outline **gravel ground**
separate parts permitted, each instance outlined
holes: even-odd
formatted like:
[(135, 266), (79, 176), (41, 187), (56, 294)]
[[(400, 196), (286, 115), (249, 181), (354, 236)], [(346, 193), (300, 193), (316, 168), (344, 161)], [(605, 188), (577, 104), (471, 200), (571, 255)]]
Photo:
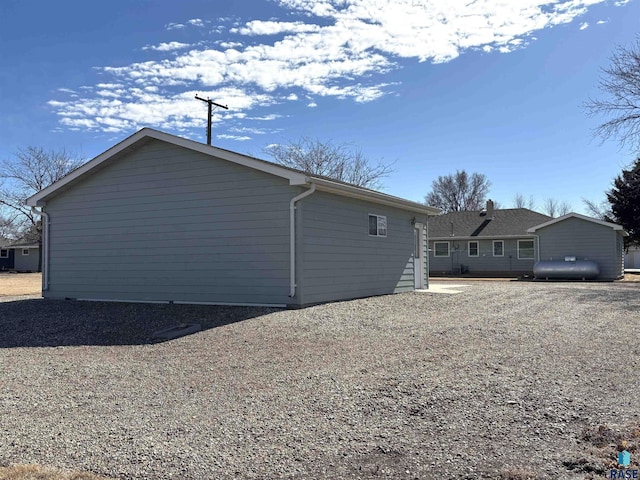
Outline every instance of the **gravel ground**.
[[(33, 463), (86, 470), (117, 478), (156, 479), (493, 478), (498, 479), (573, 478), (602, 478), (614, 457), (616, 444), (626, 439), (634, 462), (640, 429), (640, 342), (640, 284), (598, 283), (472, 282), (458, 295), (414, 293), (371, 298), (288, 311), (250, 308), (95, 303), (33, 299), (0, 302), (0, 464)], [(160, 344), (150, 340), (152, 332), (182, 322), (201, 322), (204, 331)]]

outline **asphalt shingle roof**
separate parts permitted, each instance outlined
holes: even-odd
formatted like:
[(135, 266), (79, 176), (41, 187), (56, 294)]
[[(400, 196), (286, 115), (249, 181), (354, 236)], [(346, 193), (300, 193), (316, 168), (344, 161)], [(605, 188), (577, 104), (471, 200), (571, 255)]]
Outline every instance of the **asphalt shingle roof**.
[(480, 238), (523, 235), (528, 237), (527, 229), (546, 222), (552, 219), (552, 217), (524, 208), (517, 208), (513, 209), (495, 209), (492, 214), (487, 215), (485, 211), (473, 211), (453, 212), (428, 218), (429, 231), (429, 238), (479, 237)]

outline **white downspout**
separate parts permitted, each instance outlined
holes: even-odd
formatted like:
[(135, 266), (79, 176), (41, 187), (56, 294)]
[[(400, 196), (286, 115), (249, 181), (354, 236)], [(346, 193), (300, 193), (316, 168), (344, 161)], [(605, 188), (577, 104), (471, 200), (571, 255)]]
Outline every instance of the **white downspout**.
[(48, 290), (49, 286), (49, 232), (50, 216), (45, 212), (37, 209), (33, 205), (30, 210), (36, 215), (43, 217), (42, 249), (41, 256), (42, 254), (42, 288), (43, 292)]
[(289, 298), (294, 298), (296, 291), (296, 255), (295, 246), (296, 240), (295, 235), (296, 231), (295, 226), (295, 204), (300, 200), (310, 195), (315, 192), (316, 187), (315, 183), (311, 183), (311, 187), (306, 191), (295, 197), (290, 200), (290, 291)]

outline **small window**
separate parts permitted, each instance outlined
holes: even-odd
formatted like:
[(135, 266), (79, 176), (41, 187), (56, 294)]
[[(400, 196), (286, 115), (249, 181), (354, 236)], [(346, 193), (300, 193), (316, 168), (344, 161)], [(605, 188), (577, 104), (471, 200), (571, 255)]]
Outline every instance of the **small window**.
[(496, 257), (500, 257), (504, 256), (504, 241), (500, 240), (494, 240), (493, 243), (493, 256)]
[(517, 246), (518, 254), (518, 259), (534, 259), (534, 240), (518, 240)]
[(449, 257), (450, 253), (449, 252), (449, 242), (434, 242), (434, 256), (437, 257)]
[(479, 255), (479, 242), (477, 241), (469, 241), (468, 246), (468, 256), (471, 257), (478, 257)]
[(22, 249), (22, 255), (25, 256), (29, 255), (30, 250), (28, 249), (30, 248), (26, 248)]
[(369, 235), (374, 236), (387, 237), (387, 217), (377, 215), (369, 214)]
[(8, 249), (0, 249), (0, 258), (8, 258)]

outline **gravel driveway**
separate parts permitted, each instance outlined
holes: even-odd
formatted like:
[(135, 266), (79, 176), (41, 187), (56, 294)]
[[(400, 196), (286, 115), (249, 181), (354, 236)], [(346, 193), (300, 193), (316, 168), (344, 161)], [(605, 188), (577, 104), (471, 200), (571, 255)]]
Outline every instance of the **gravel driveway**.
[[(288, 311), (251, 308), (92, 303), (33, 299), (0, 303), (0, 464), (33, 463), (88, 470), (118, 478), (197, 479), (481, 478), (512, 479), (603, 477), (614, 458), (616, 445), (626, 439), (634, 463), (640, 456), (635, 451), (640, 433), (640, 284), (474, 282), (457, 295), (414, 293), (371, 298)], [(201, 322), (203, 332), (163, 343), (149, 341), (152, 332), (182, 322)]]

